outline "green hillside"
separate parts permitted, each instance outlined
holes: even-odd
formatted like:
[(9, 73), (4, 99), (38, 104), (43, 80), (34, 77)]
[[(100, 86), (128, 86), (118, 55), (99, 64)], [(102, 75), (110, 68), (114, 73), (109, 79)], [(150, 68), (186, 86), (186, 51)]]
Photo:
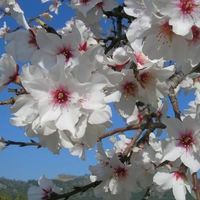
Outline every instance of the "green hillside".
[[(26, 182), (22, 181), (10, 180), (2, 177), (1, 179), (0, 177), (0, 200), (27, 200), (27, 192), (28, 188), (32, 185), (37, 185), (37, 181), (35, 180), (30, 180)], [(74, 186), (82, 186), (87, 184), (90, 183), (89, 177), (88, 175), (82, 176), (59, 175), (55, 180), (54, 178), (53, 182), (59, 187), (63, 188), (63, 191), (66, 192), (72, 191)], [(93, 190), (91, 189), (84, 193), (80, 193), (73, 196), (68, 199), (71, 200), (101, 200), (103, 199), (94, 197)], [(174, 200), (174, 199), (171, 192), (167, 192), (163, 195), (155, 195), (155, 193), (152, 194), (150, 198), (147, 199), (150, 200), (159, 200), (157, 199), (164, 200)], [(145, 193), (145, 191), (142, 192), (138, 194), (134, 194), (132, 199), (135, 200), (144, 200), (143, 197)], [(189, 195), (188, 194), (187, 199), (188, 200), (194, 200), (194, 198)]]

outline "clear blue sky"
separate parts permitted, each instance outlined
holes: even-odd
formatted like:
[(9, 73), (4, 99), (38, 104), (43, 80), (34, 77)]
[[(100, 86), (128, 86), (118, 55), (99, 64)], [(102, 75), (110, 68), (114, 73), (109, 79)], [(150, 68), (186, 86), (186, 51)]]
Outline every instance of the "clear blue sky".
[[(36, 147), (27, 147), (21, 148), (17, 146), (11, 146), (6, 149), (0, 153), (0, 177), (2, 177), (19, 180), (38, 179), (44, 173), (48, 178), (53, 178), (62, 173), (66, 174), (79, 175), (89, 174), (88, 166), (96, 164), (96, 159), (94, 159), (95, 151), (88, 151), (85, 162), (81, 161), (78, 157), (73, 156), (69, 153), (67, 149), (62, 149), (59, 155), (54, 155), (48, 150), (44, 148), (36, 149)], [(0, 135), (6, 139), (17, 141), (24, 141), (28, 142), (31, 140), (25, 136), (23, 129), (12, 126), (9, 122), (10, 115), (9, 106), (0, 106)], [(39, 0), (30, 1), (18, 0), (18, 2), (21, 7), (25, 12), (25, 16), (28, 18), (35, 17), (47, 8), (49, 4), (41, 4)], [(71, 19), (73, 12), (65, 6), (61, 6), (59, 10), (59, 16), (55, 16), (50, 25), (56, 28), (60, 28), (63, 27), (66, 21)], [(121, 118), (116, 114), (114, 114), (113, 120), (117, 125), (117, 127), (123, 126), (123, 122)], [(4, 92), (0, 93), (0, 102), (9, 98), (9, 94), (4, 89)], [(186, 105), (186, 101), (192, 98), (191, 95), (187, 98), (182, 95), (181, 107), (184, 107)], [(4, 42), (0, 38), (0, 54), (4, 53)], [(13, 26), (13, 20), (8, 18), (7, 22), (8, 26)], [(0, 26), (3, 26), (4, 19), (0, 19)]]

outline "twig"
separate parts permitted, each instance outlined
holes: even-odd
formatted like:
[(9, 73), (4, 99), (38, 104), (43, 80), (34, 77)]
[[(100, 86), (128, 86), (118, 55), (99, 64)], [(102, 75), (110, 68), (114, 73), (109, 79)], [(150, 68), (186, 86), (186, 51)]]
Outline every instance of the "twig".
[(41, 144), (34, 141), (35, 140), (29, 140), (32, 142), (18, 142), (10, 140), (6, 140), (2, 138), (1, 137), (0, 142), (1, 142), (5, 144), (7, 146), (14, 145), (18, 145), (19, 147), (32, 146), (37, 146), (37, 148), (41, 148), (43, 146)]
[(193, 184), (193, 191), (195, 192), (196, 198), (198, 200), (200, 200), (200, 193), (198, 181), (197, 174), (196, 172), (192, 174)]
[(86, 191), (91, 188), (95, 188), (97, 186), (102, 182), (100, 181), (97, 181), (93, 182), (87, 185), (79, 187), (74, 187), (74, 190), (70, 192), (63, 194), (58, 195), (54, 195), (46, 200), (55, 200), (59, 199), (64, 198), (64, 200), (66, 200), (70, 197), (78, 193), (82, 192), (82, 193)]
[(127, 147), (123, 153), (123, 157), (127, 157), (129, 153), (130, 153), (132, 149), (135, 145), (137, 140), (138, 140), (142, 133), (144, 129), (140, 128), (139, 130), (131, 141), (129, 145)]
[(15, 99), (16, 98), (12, 97), (8, 100), (2, 101), (1, 100), (0, 105), (5, 105), (14, 104), (15, 103)]
[(139, 123), (135, 125), (131, 125), (124, 127), (117, 128), (107, 133), (103, 134), (99, 136), (99, 140), (100, 140), (113, 135), (120, 132), (128, 131), (132, 130), (136, 130), (140, 128), (140, 123)]
[(152, 186), (149, 186), (145, 194), (142, 199), (143, 200), (148, 200), (151, 195), (152, 192), (151, 187)]

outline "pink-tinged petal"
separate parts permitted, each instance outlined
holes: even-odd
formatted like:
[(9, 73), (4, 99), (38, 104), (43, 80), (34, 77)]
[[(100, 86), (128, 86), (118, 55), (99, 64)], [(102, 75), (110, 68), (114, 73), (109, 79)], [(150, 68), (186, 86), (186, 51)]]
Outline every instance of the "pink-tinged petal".
[(184, 180), (180, 178), (176, 179), (173, 180), (173, 189), (172, 187), (173, 194), (176, 200), (184, 200), (186, 199), (185, 194), (186, 196), (186, 190), (184, 182)]
[(48, 189), (52, 188), (53, 184), (53, 182), (45, 177), (45, 175), (42, 175), (38, 181), (39, 186), (44, 189)]
[(183, 151), (182, 147), (176, 146), (176, 141), (172, 140), (167, 144), (167, 145), (165, 149), (164, 150), (163, 154), (164, 156), (162, 160), (162, 162), (167, 160), (170, 161), (174, 161), (179, 157), (182, 155)]

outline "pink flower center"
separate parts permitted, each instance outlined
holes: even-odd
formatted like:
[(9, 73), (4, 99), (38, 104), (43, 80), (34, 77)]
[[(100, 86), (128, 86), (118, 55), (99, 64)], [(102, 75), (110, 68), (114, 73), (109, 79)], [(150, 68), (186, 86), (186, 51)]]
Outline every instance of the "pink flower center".
[(53, 97), (54, 106), (55, 105), (60, 105), (64, 106), (67, 105), (67, 102), (70, 102), (71, 94), (72, 93), (68, 90), (66, 90), (61, 86), (56, 90), (51, 92), (51, 93)]
[(189, 15), (193, 12), (194, 12), (195, 7), (197, 7), (197, 6), (194, 2), (194, 0), (180, 0), (180, 1), (177, 5), (180, 9), (184, 16), (185, 15)]
[(47, 199), (52, 196), (51, 195), (52, 189), (51, 188), (47, 189), (42, 189), (43, 191), (43, 195), (42, 199)]
[(186, 133), (180, 133), (180, 136), (178, 146), (180, 146), (184, 148), (186, 148), (186, 150), (188, 150), (193, 146), (194, 142), (193, 135), (192, 136), (192, 131), (186, 131)]
[(127, 81), (127, 82), (122, 85), (122, 93), (126, 96), (124, 97), (133, 96), (138, 92), (138, 87), (136, 83)]
[(102, 8), (103, 6), (103, 2), (100, 2), (95, 5), (99, 8)]
[(58, 49), (58, 55), (62, 54), (63, 55), (65, 56), (66, 60), (67, 63), (71, 57), (72, 59), (74, 56), (72, 52), (73, 52), (73, 51), (70, 46), (66, 47), (65, 47)]
[(80, 0), (80, 3), (85, 4), (86, 4), (92, 0)]
[(29, 39), (28, 43), (32, 46), (37, 47), (35, 48), (39, 49), (39, 46), (38, 46), (36, 41), (36, 37), (33, 31), (31, 30), (29, 30), (30, 36), (29, 34)]
[(114, 169), (114, 174), (115, 178), (126, 178), (128, 174), (128, 172), (126, 168), (119, 166), (118, 167)]
[(144, 72), (140, 74), (139, 80), (142, 87), (144, 88), (151, 84), (152, 80), (153, 82), (153, 77), (151, 73), (149, 72)]
[(78, 45), (78, 48), (80, 52), (86, 52), (88, 50), (87, 41), (82, 42), (84, 43)]
[(9, 76), (9, 80), (8, 78), (7, 82), (6, 82), (2, 85), (7, 85), (11, 83), (12, 82), (17, 82), (18, 79), (19, 81), (19, 74), (18, 73), (19, 69), (19, 65), (16, 64), (15, 71), (13, 74), (14, 75)]
[(176, 180), (181, 179), (184, 181), (187, 181), (187, 178), (185, 174), (177, 171), (178, 172), (174, 172), (173, 175), (176, 179)]
[(174, 32), (172, 30), (172, 26), (168, 24), (170, 23), (167, 21), (165, 23), (161, 25), (159, 31), (157, 35), (158, 40), (159, 42), (161, 38), (163, 38), (167, 40), (165, 43), (169, 43), (167, 41), (173, 42), (172, 41), (172, 39), (174, 35)]
[(141, 65), (144, 65), (146, 61), (146, 57), (142, 54), (144, 53), (139, 52), (141, 53), (135, 53), (134, 55), (137, 62), (138, 63)]
[(192, 26), (191, 30), (192, 30), (193, 35), (193, 39), (188, 41), (190, 45), (191, 43), (195, 44), (200, 41), (200, 29), (195, 26)]

